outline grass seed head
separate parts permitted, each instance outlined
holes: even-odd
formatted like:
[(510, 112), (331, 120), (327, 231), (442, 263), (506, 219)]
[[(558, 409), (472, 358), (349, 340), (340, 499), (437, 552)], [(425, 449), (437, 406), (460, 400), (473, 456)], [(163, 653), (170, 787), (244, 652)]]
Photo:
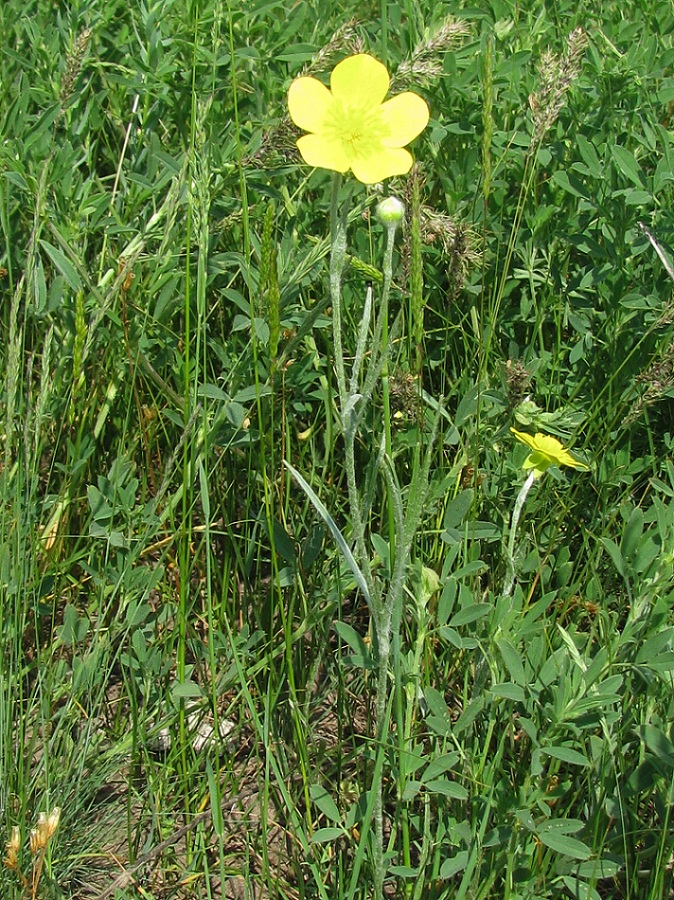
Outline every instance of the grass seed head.
[(324, 72), (334, 67), (338, 57), (345, 54), (354, 55), (364, 52), (364, 43), (357, 31), (358, 19), (351, 18), (338, 28), (327, 42), (312, 58), (303, 70), (303, 74), (314, 74)]
[(60, 106), (64, 106), (73, 93), (75, 83), (79, 74), (91, 40), (92, 33), (91, 29), (86, 28), (76, 37), (71, 50), (67, 57), (65, 71), (61, 83), (59, 98)]
[(532, 147), (538, 144), (556, 121), (565, 103), (566, 95), (572, 83), (580, 73), (582, 57), (587, 45), (587, 36), (581, 28), (576, 28), (569, 36), (565, 53), (561, 57), (548, 50), (542, 56), (538, 67), (539, 85), (538, 89), (528, 97), (533, 119)]
[(410, 56), (400, 65), (392, 78), (391, 87), (392, 91), (398, 91), (412, 82), (417, 83), (438, 77), (443, 74), (443, 67), (442, 54), (456, 47), (462, 39), (470, 34), (470, 27), (464, 22), (448, 17), (435, 32), (415, 47)]

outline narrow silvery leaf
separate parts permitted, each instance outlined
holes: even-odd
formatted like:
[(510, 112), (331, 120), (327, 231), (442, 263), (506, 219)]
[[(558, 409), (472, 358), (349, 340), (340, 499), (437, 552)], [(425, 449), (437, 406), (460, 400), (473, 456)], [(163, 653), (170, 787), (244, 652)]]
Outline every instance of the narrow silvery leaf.
[(327, 509), (300, 473), (286, 461), (285, 465), (307, 496), (330, 530), (339, 548), (354, 576), (358, 586), (369, 605), (371, 601), (370, 594), (364, 576), (337, 525)]

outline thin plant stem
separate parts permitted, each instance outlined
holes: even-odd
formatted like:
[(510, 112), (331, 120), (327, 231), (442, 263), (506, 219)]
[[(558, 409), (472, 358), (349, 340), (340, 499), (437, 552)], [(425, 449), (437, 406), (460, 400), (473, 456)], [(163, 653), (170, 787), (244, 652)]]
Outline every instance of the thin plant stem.
[[(348, 397), (346, 383), (342, 340), (341, 305), (341, 282), (342, 274), (346, 260), (346, 221), (339, 208), (339, 195), (341, 184), (341, 178), (339, 174), (333, 175), (331, 203), (331, 241), (330, 264), (330, 292), (332, 307), (334, 351), (340, 403), (343, 413)], [(347, 431), (347, 423), (343, 423), (343, 428)]]
[(365, 527), (362, 515), (356, 476), (355, 451), (355, 403), (357, 398), (347, 388), (342, 338), (342, 312), (341, 279), (346, 259), (346, 231), (348, 203), (344, 202), (344, 209), (340, 211), (339, 196), (341, 177), (335, 173), (332, 189), (331, 212), (330, 292), (332, 307), (334, 353), (343, 435), (345, 446), (345, 463), (351, 520), (356, 550), (356, 558), (363, 573), (372, 603), (376, 603), (374, 582), (371, 573), (365, 538)]
[[(392, 459), (392, 442), (389, 373), (389, 369), (387, 352), (389, 339), (388, 318), (388, 310), (390, 291), (392, 280), (393, 254), (395, 239), (398, 223), (394, 221), (386, 225), (387, 238), (383, 269), (384, 279), (381, 302), (380, 315), (382, 322), (381, 353), (383, 357), (382, 378), (382, 394), (385, 436), (385, 451), (388, 458)], [(390, 572), (393, 570), (395, 554), (395, 524), (391, 498), (389, 494), (388, 501), (389, 559)]]

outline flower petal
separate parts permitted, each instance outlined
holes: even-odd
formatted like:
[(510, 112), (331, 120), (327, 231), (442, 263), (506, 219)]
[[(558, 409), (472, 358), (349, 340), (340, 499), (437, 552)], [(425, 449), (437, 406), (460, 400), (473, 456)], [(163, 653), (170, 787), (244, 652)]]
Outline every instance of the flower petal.
[(331, 75), (331, 87), (334, 97), (342, 102), (347, 106), (357, 106), (363, 108), (380, 106), (388, 90), (390, 81), (387, 69), (382, 63), (367, 54), (358, 54), (345, 59), (336, 66)]
[(305, 162), (314, 167), (327, 169), (343, 173), (347, 172), (351, 165), (351, 162), (344, 152), (342, 142), (322, 135), (309, 134), (298, 139), (297, 146)]
[(537, 448), (537, 444), (533, 436), (527, 433), (518, 431), (515, 428), (511, 427), (511, 432), (515, 435), (518, 440), (531, 448), (531, 449), (536, 450)]
[(366, 156), (356, 156), (351, 163), (352, 172), (358, 180), (366, 184), (374, 184), (396, 175), (406, 174), (411, 169), (413, 162), (413, 156), (405, 149), (391, 149), (382, 147)]
[(429, 108), (425, 101), (419, 96), (411, 92), (404, 92), (383, 103), (379, 112), (383, 122), (388, 132), (388, 136), (381, 139), (384, 146), (394, 148), (403, 147), (419, 135), (429, 122)]
[(332, 111), (334, 100), (328, 88), (317, 79), (306, 76), (295, 79), (290, 86), (288, 93), (288, 107), (290, 115), (294, 123), (305, 131), (314, 132), (320, 132), (324, 127), (326, 118)]
[(559, 440), (551, 436), (537, 432), (534, 438), (535, 449), (545, 454), (551, 458), (559, 458), (568, 454)]

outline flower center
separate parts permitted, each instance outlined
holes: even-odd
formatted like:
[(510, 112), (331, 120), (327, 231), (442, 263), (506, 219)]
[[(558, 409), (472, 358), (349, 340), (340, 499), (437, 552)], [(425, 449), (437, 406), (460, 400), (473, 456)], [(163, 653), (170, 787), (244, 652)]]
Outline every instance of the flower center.
[(376, 151), (388, 131), (382, 120), (379, 107), (348, 105), (341, 102), (335, 104), (334, 113), (327, 125), (331, 137), (340, 142), (348, 158), (365, 157)]

